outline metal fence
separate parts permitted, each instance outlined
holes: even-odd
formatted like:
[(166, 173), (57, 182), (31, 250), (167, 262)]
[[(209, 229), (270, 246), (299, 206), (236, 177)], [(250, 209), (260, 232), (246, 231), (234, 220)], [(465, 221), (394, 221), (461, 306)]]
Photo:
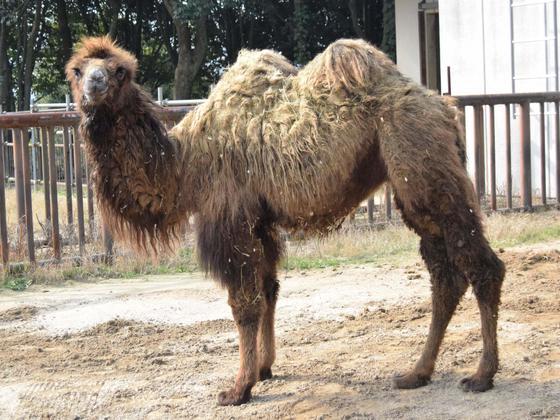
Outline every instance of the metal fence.
[[(32, 264), (48, 261), (57, 262), (67, 258), (80, 260), (86, 257), (108, 259), (112, 254), (112, 241), (107, 231), (97, 220), (92, 188), (89, 178), (89, 171), (78, 129), (79, 116), (68, 102), (59, 104), (34, 105), (36, 112), (5, 113), (0, 116), (0, 250), (3, 268), (26, 261)], [(481, 202), (488, 210), (513, 209), (530, 210), (536, 206), (548, 206), (559, 201), (560, 171), (560, 92), (463, 96), (457, 97), (458, 106), (463, 113), (467, 136), (471, 151), (468, 158), (474, 162), (472, 177)], [(351, 219), (366, 226), (391, 220), (393, 216), (390, 185), (358, 209)], [(164, 101), (160, 99), (160, 103), (165, 106), (161, 113), (161, 119), (167, 127), (174, 125), (199, 101)], [(539, 122), (536, 138), (531, 136), (531, 119)], [(538, 182), (532, 178), (532, 166), (542, 168)], [(502, 191), (497, 184), (498, 173), (506, 182)], [(538, 204), (535, 200), (534, 183), (541, 191)], [(530, 104), (536, 105), (541, 112), (530, 115)], [(545, 169), (551, 162), (556, 165), (552, 174)], [(551, 181), (555, 186), (555, 193), (547, 195)], [(512, 149), (512, 137), (520, 144), (517, 150)], [(554, 111), (545, 117), (545, 107), (552, 107)], [(536, 160), (533, 153), (536, 144), (539, 152)], [(545, 148), (547, 137), (553, 148)], [(497, 155), (497, 144), (504, 154)], [(502, 131), (497, 129), (497, 122), (504, 127)], [(516, 190), (513, 180), (520, 185)]]

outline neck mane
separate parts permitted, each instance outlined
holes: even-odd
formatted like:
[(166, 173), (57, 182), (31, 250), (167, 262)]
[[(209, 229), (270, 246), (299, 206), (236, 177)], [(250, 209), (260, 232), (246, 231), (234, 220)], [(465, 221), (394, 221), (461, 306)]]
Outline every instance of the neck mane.
[(146, 250), (149, 244), (155, 251), (157, 242), (168, 248), (192, 212), (192, 193), (182, 178), (184, 154), (180, 142), (168, 135), (166, 130), (158, 118), (156, 105), (138, 86), (132, 85), (127, 95), (127, 103), (117, 109), (105, 104), (89, 109), (82, 109), (81, 133), (85, 140), (88, 157), (93, 168), (92, 176), (99, 208), (104, 220), (115, 234), (136, 247)]

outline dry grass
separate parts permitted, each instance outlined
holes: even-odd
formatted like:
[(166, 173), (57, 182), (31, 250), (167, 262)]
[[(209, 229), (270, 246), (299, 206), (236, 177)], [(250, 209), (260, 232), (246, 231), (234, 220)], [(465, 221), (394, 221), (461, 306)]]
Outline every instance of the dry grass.
[[(419, 238), (404, 226), (395, 224), (379, 230), (366, 230), (347, 227), (328, 237), (289, 241), (287, 245), (287, 254), (282, 263), (281, 271), (302, 270), (357, 264), (381, 264), (402, 265), (419, 258), (418, 251)], [(120, 250), (124, 254), (116, 258), (112, 266), (87, 262), (79, 266), (68, 263), (38, 268), (32, 271), (23, 270), (19, 273), (6, 274), (5, 285), (13, 289), (25, 289), (30, 283), (62, 283), (70, 281), (90, 281), (97, 278), (124, 278), (150, 274), (167, 274), (189, 272), (198, 270), (197, 260), (193, 248), (192, 236), (188, 236), (182, 247), (175, 255), (164, 257), (157, 263)], [(486, 219), (486, 228), (488, 236), (494, 248), (508, 247), (560, 239), (560, 212), (555, 210), (545, 212), (529, 213), (494, 214)], [(101, 251), (100, 243), (87, 246), (89, 255)]]

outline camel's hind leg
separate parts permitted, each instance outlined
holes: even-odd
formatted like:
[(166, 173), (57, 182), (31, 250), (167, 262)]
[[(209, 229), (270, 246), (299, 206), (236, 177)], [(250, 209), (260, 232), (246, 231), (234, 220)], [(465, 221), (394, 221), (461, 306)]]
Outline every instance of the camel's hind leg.
[(442, 230), (432, 219), (428, 213), (405, 209), (397, 196), (395, 202), (402, 213), (403, 221), (421, 237), (420, 251), (430, 273), (432, 289), (432, 317), (428, 337), (421, 356), (412, 370), (406, 374), (395, 376), (394, 381), (395, 388), (408, 389), (415, 388), (425, 385), (429, 382), (435, 366), (436, 359), (448, 325), (461, 298), (468, 287), (468, 283), (462, 272), (459, 271), (449, 259)]
[(432, 318), (428, 338), (422, 354), (411, 373), (396, 377), (394, 383), (397, 388), (415, 388), (427, 384), (433, 371), (439, 348), (450, 320), (469, 283), (472, 284), (480, 308), (483, 345), (483, 353), (478, 370), (473, 376), (463, 379), (460, 384), (462, 390), (482, 392), (493, 387), (492, 379), (498, 368), (497, 323), (501, 286), (505, 271), (503, 264), (493, 252), (483, 234), (478, 212), (464, 200), (457, 196), (450, 206), (451, 211), (441, 212), (438, 208), (436, 200), (430, 210), (421, 211), (403, 208), (404, 220), (421, 235), (421, 252), (431, 274), (432, 290)]
[[(434, 290), (434, 299), (439, 301), (438, 309), (434, 306), (434, 325), (427, 346), (418, 367), (429, 370), (447, 323), (464, 288), (462, 276), (472, 285), (480, 308), (483, 340), (483, 354), (477, 373), (461, 382), (462, 389), (472, 391), (484, 391), (492, 387), (492, 380), (498, 366), (498, 354), (496, 332), (501, 285), (505, 274), (504, 265), (493, 252), (483, 234), (476, 194), (464, 166), (465, 149), (455, 111), (438, 96), (417, 92), (399, 98), (398, 106), (388, 108), (379, 127), (380, 148), (389, 178), (405, 215), (413, 219), (414, 223), (441, 238), (438, 243), (432, 241), (432, 252), (424, 246), (423, 252), (432, 272), (436, 271), (435, 282), (447, 285)], [(421, 385), (423, 381), (406, 377), (396, 385)], [(443, 263), (452, 274), (437, 273), (436, 267)], [(420, 374), (421, 370), (414, 370), (413, 374)], [(441, 311), (443, 315), (437, 316), (436, 310)]]
[(434, 370), (436, 359), (448, 325), (460, 300), (469, 285), (464, 276), (453, 264), (448, 258), (444, 238), (440, 235), (430, 234), (413, 223), (409, 215), (403, 213), (403, 217), (409, 226), (414, 226), (414, 230), (421, 235), (420, 250), (431, 276), (432, 294), (432, 317), (428, 337), (421, 356), (411, 371), (405, 374), (396, 376), (393, 383), (396, 388), (407, 389), (415, 388), (426, 385), (429, 381)]
[(461, 380), (460, 386), (464, 391), (483, 392), (493, 387), (493, 378), (498, 368), (498, 358), (497, 325), (502, 283), (505, 275), (505, 266), (492, 250), (483, 234), (479, 219), (475, 212), (464, 210), (451, 217), (445, 219), (445, 232), (446, 244), (450, 258), (453, 262), (465, 275), (472, 285), (477, 301), (480, 313), (483, 344), (483, 352), (476, 374)]

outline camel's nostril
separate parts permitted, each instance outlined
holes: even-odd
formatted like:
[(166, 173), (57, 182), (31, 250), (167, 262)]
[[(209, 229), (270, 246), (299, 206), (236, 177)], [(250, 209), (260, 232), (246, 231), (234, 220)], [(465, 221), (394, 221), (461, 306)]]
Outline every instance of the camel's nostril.
[(105, 82), (106, 77), (103, 71), (99, 69), (93, 69), (89, 75), (89, 76), (92, 81), (100, 82), (101, 81)]

